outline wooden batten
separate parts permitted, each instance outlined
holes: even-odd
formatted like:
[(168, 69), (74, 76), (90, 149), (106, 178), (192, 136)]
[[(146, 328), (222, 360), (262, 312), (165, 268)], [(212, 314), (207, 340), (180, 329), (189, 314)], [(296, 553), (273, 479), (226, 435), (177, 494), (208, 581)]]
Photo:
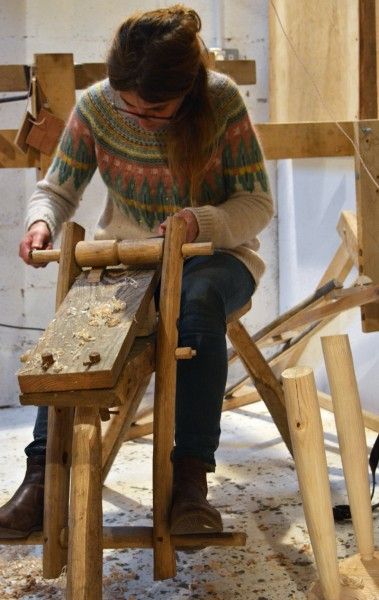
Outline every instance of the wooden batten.
[[(260, 141), (266, 160), (274, 160), (290, 158), (306, 158), (351, 156), (355, 153), (352, 144), (334, 122), (296, 122), (286, 123), (276, 122), (255, 124), (254, 126)], [(353, 123), (347, 121), (339, 124), (352, 139), (353, 135)]]
[(26, 92), (29, 88), (28, 78), (27, 74), (30, 68), (29, 66), (25, 65), (0, 65), (0, 92)]
[[(377, 187), (379, 179), (379, 157), (376, 146), (379, 142), (379, 124), (377, 120), (358, 121), (355, 127), (356, 139), (361, 156), (374, 180), (373, 182), (357, 156), (356, 163), (356, 189), (357, 211), (358, 247), (359, 275), (368, 276), (375, 285), (379, 283), (378, 236), (379, 228), (379, 191)], [(361, 313), (362, 317), (362, 328), (364, 332), (379, 331), (379, 301), (370, 305), (362, 307)]]

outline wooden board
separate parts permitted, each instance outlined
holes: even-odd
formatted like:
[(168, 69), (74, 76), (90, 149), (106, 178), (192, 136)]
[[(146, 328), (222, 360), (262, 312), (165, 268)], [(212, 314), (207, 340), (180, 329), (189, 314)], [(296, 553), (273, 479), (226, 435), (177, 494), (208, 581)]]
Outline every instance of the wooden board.
[[(239, 85), (256, 84), (256, 63), (252, 60), (216, 60), (212, 68), (217, 71), (227, 74), (236, 81)], [(83, 89), (96, 82), (105, 78), (107, 74), (105, 63), (84, 63), (75, 65), (75, 81), (76, 89)]]
[[(358, 0), (350, 0), (344, 3), (337, 0), (290, 0), (275, 0), (274, 4), (287, 34), (293, 45), (293, 49), (284, 35), (271, 3), (269, 16), (270, 36), (270, 120), (278, 122), (341, 120), (353, 120), (358, 117), (359, 103), (358, 65), (359, 57), (359, 41)], [(315, 82), (324, 101), (325, 106), (320, 100), (310, 78)]]
[[(58, 310), (56, 315), (18, 373), (19, 386), (23, 393), (88, 389), (111, 388), (116, 382), (135, 337), (138, 326), (147, 310), (158, 280), (158, 272), (150, 270), (126, 271), (120, 272), (107, 270), (101, 282), (88, 283), (84, 273), (76, 281)], [(41, 365), (41, 354), (47, 351), (52, 352), (55, 361), (45, 372)], [(92, 351), (100, 352), (100, 362), (92, 365), (84, 365)]]
[[(357, 213), (359, 274), (370, 277), (374, 284), (379, 284), (379, 191), (357, 157), (356, 164), (356, 191)], [(355, 127), (356, 133), (356, 140), (362, 157), (375, 181), (379, 182), (379, 156), (377, 151), (379, 142), (379, 124), (377, 120), (358, 121)], [(364, 332), (379, 331), (379, 302), (362, 307), (362, 328)]]
[(19, 92), (28, 90), (28, 86), (26, 76), (26, 69), (30, 69), (28, 66), (20, 65), (0, 65), (0, 92)]
[[(354, 154), (354, 149), (351, 143), (333, 122), (326, 122), (262, 123), (254, 126), (262, 146), (264, 155), (267, 160), (275, 160), (287, 158), (307, 158), (340, 156), (350, 156)], [(341, 122), (340, 124), (349, 136), (353, 138), (353, 124), (349, 122)]]

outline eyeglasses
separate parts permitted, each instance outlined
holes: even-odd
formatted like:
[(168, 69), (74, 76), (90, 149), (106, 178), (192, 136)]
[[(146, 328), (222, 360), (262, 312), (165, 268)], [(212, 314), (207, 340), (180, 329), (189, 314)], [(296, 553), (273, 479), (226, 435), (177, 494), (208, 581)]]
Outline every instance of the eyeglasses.
[(174, 119), (176, 115), (177, 111), (173, 114), (169, 116), (155, 116), (147, 114), (141, 113), (137, 113), (121, 107), (116, 105), (113, 101), (112, 105), (116, 110), (125, 113), (130, 116), (136, 118), (142, 119), (154, 122), (168, 122)]

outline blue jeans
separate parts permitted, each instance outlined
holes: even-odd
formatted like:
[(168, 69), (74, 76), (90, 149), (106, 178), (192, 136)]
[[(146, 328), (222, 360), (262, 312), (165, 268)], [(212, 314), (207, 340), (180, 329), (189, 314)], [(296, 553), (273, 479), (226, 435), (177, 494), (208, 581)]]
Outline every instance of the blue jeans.
[[(208, 465), (209, 470), (214, 470), (215, 466), (214, 454), (219, 444), (221, 411), (227, 375), (226, 316), (247, 303), (255, 289), (255, 282), (246, 267), (235, 257), (223, 252), (217, 252), (213, 255), (189, 258), (184, 264), (180, 316), (178, 324), (179, 336), (179, 346), (189, 346), (196, 350), (196, 356), (190, 360), (178, 360), (177, 375), (175, 445), (172, 458), (187, 456), (197, 457)], [(33, 434), (35, 440), (25, 448), (27, 456), (45, 454), (47, 432), (47, 407), (39, 407)]]

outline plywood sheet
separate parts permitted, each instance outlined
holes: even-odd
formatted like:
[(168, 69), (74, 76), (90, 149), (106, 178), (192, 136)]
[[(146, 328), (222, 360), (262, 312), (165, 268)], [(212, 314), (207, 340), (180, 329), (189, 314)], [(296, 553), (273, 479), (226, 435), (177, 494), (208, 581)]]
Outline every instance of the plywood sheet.
[[(293, 45), (294, 51), (284, 35), (272, 6), (270, 4), (270, 119), (277, 122), (306, 121), (354, 120), (358, 117), (359, 103), (359, 41), (358, 0), (351, 0), (344, 2), (340, 0), (273, 0), (276, 10)], [(327, 107), (323, 105), (310, 81), (310, 76), (314, 80)]]
[[(106, 271), (101, 281), (91, 283), (83, 273), (76, 281), (58, 310), (55, 317), (37, 344), (27, 355), (24, 363), (18, 374), (20, 388), (23, 393), (103, 388), (110, 388), (115, 384), (129, 350), (134, 340), (139, 323), (146, 313), (157, 283), (158, 274), (155, 270), (142, 270), (135, 271)], [(55, 361), (46, 371), (42, 367), (41, 355), (45, 352), (51, 352)], [(88, 366), (90, 352), (100, 353), (100, 362)]]

